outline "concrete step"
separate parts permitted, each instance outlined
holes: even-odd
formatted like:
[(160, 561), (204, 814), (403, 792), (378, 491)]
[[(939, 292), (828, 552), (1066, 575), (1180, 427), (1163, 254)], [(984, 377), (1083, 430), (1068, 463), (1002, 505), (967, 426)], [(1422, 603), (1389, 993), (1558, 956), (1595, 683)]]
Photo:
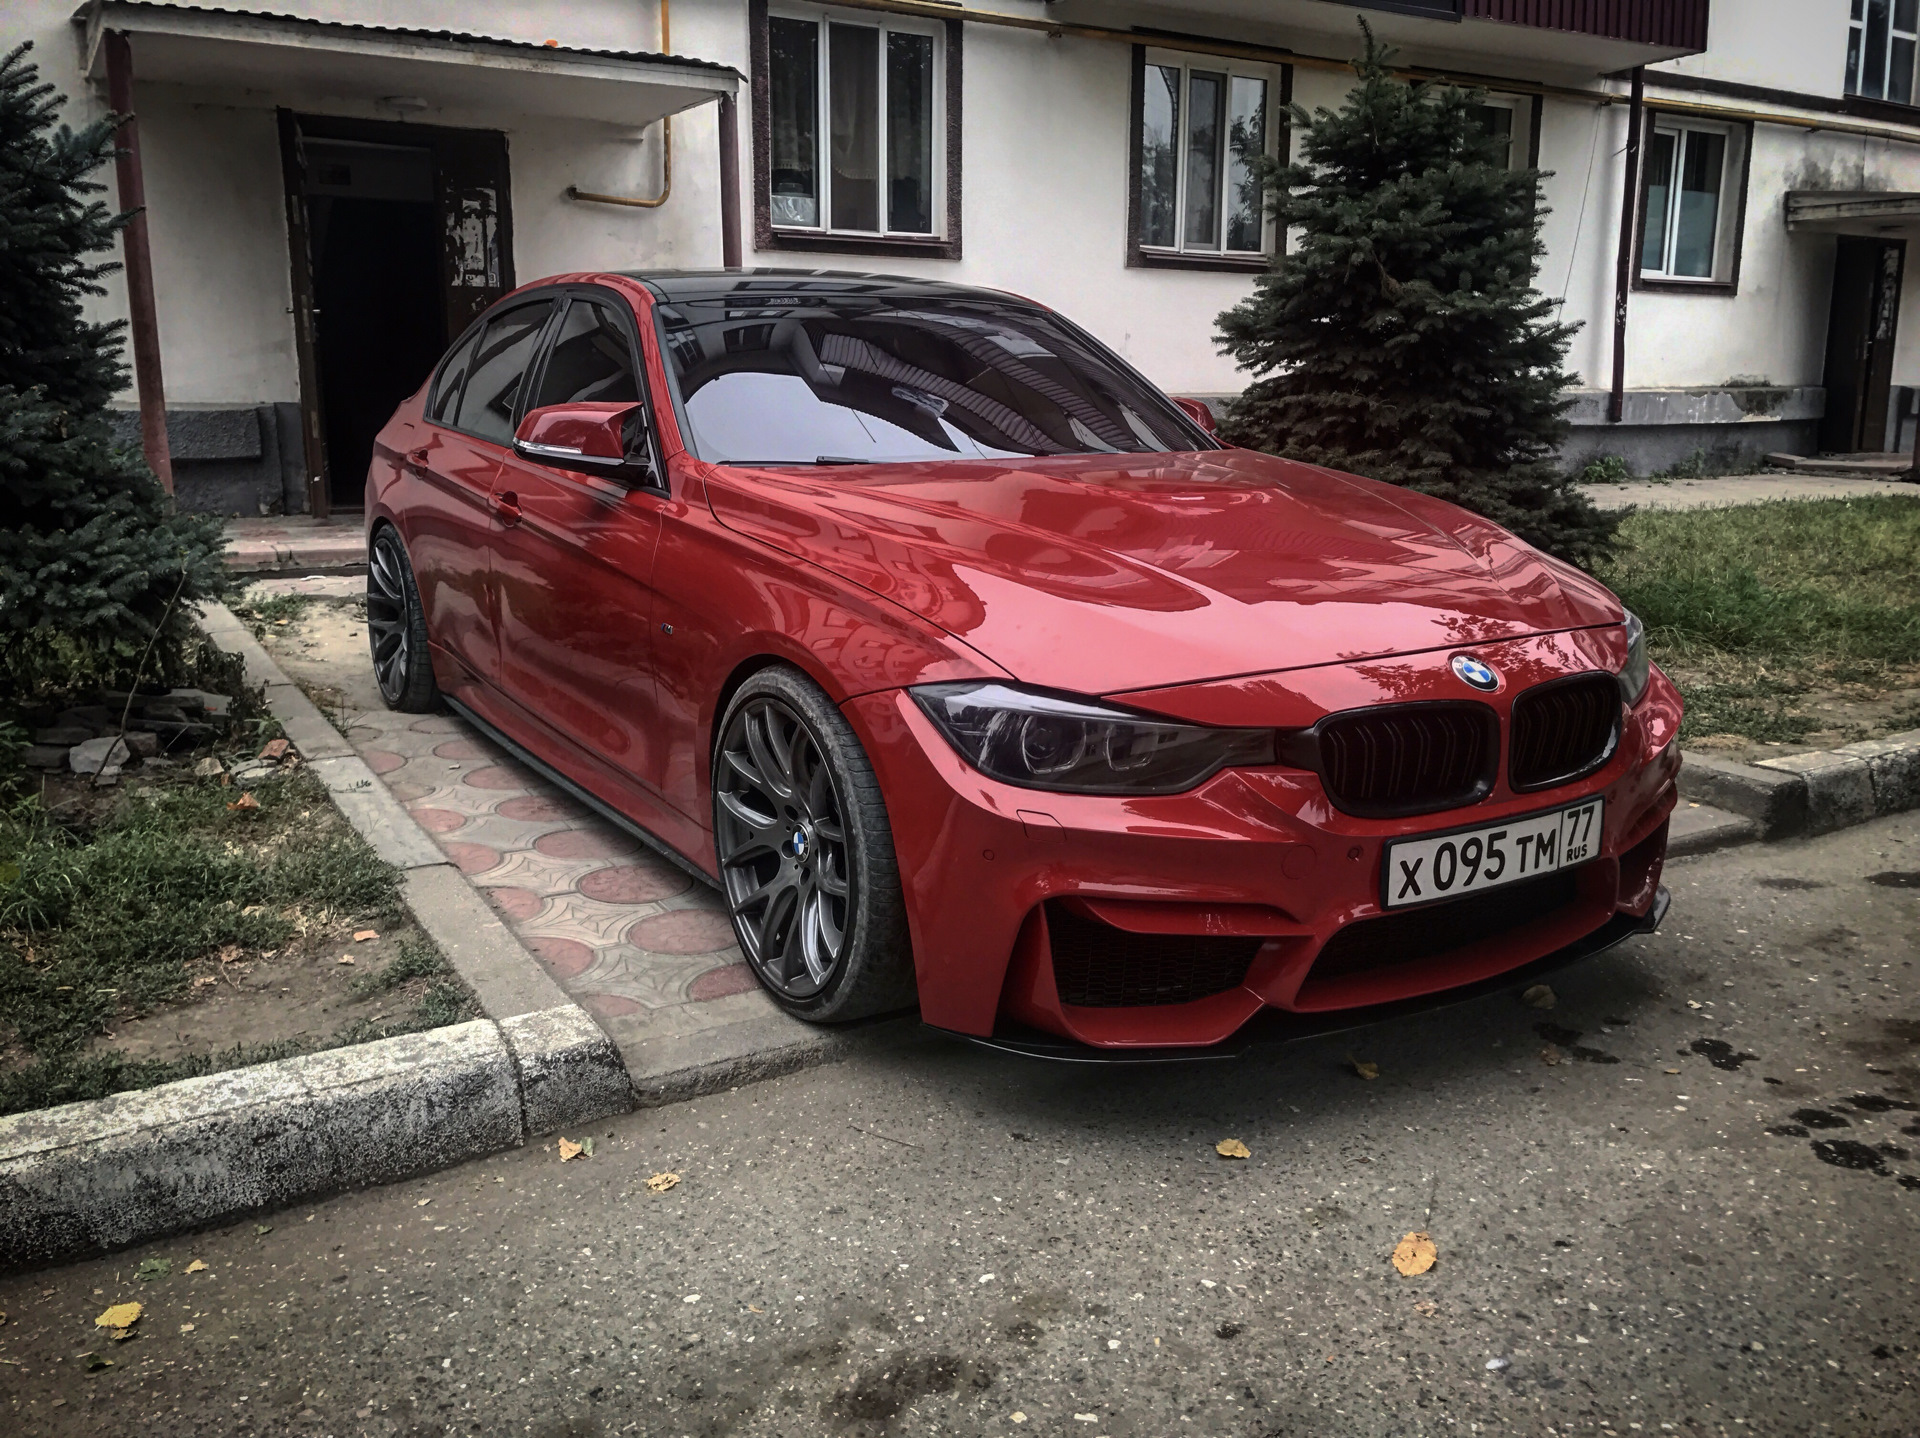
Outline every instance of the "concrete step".
[(365, 573), (366, 551), (361, 517), (356, 514), (335, 519), (317, 520), (302, 516), (231, 519), (226, 524), (227, 542), (226, 563), (230, 571), (241, 576), (272, 575), (293, 572), (304, 575)]
[(1912, 455), (1891, 453), (1807, 456), (1778, 453), (1766, 456), (1769, 465), (1795, 473), (1844, 477), (1889, 478), (1904, 477), (1914, 469)]
[(1753, 820), (1710, 805), (1682, 800), (1670, 822), (1668, 854), (1669, 858), (1680, 858), (1756, 841), (1760, 832), (1760, 826)]

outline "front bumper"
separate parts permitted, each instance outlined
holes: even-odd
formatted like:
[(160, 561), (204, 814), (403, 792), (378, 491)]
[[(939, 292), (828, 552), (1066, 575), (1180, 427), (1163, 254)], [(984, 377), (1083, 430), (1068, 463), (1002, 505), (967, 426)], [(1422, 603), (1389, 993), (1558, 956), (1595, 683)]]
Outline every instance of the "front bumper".
[[(1499, 784), (1487, 798), (1466, 808), (1402, 819), (1360, 819), (1335, 810), (1313, 774), (1278, 768), (1225, 771), (1184, 795), (1125, 798), (1036, 792), (988, 780), (958, 756), (903, 691), (866, 694), (844, 706), (874, 763), (888, 805), (913, 940), (922, 1016), (927, 1024), (973, 1038), (1028, 1042), (1046, 1034), (1083, 1049), (1145, 1051), (1208, 1048), (1231, 1041), (1263, 1010), (1272, 1022), (1343, 1027), (1362, 1015), (1499, 980), (1563, 952), (1586, 953), (1606, 934), (1625, 935), (1655, 914), (1678, 767), (1679, 695), (1657, 669), (1608, 762), (1588, 778), (1548, 791), (1517, 795)], [(1477, 941), (1395, 962), (1315, 973), (1328, 941), (1349, 926), (1379, 917), (1382, 848), (1397, 839), (1548, 811), (1598, 793), (1607, 799), (1599, 856), (1572, 871), (1553, 906)], [(1049, 931), (1066, 907), (1072, 922), (1106, 924), (1130, 936), (1242, 940), (1255, 950), (1240, 982), (1190, 1001), (1093, 1006), (1062, 1002)], [(1475, 651), (1498, 652), (1506, 672), (1533, 673), (1526, 649), (1564, 641), (1525, 640)], [(1329, 668), (1343, 695), (1353, 692), (1355, 666)], [(1373, 702), (1407, 697), (1404, 661), (1392, 692)]]

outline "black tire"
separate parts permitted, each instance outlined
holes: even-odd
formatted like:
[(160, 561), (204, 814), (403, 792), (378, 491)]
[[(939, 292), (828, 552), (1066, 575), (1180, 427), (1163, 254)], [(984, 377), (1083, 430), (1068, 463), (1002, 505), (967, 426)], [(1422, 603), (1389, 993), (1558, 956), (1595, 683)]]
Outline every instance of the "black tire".
[(801, 672), (783, 665), (760, 670), (735, 693), (718, 727), (713, 763), (715, 837), (723, 888), (737, 939), (760, 983), (785, 1010), (812, 1023), (844, 1022), (911, 1006), (916, 998), (909, 934), (888, 816), (877, 779), (855, 733), (825, 693)]
[(370, 545), (367, 590), (367, 623), (371, 657), (382, 699), (391, 710), (414, 713), (432, 712), (440, 707), (440, 694), (433, 674), (424, 613), (411, 565), (397, 530), (383, 523), (376, 532)]

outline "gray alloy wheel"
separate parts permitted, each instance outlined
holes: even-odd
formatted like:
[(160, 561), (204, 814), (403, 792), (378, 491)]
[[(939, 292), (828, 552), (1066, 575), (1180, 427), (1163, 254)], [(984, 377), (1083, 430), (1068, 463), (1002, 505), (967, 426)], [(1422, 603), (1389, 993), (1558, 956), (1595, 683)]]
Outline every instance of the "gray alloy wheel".
[(382, 525), (370, 545), (367, 584), (367, 622), (371, 657), (382, 698), (388, 707), (402, 712), (430, 712), (438, 707), (440, 697), (432, 670), (423, 611), (409, 560), (398, 533), (389, 525)]
[(789, 1011), (818, 1023), (849, 1020), (911, 1004), (913, 983), (904, 907), (886, 811), (872, 768), (846, 720), (817, 686), (795, 670), (778, 666), (755, 673), (735, 695), (720, 726), (713, 780), (716, 849), (730, 916), (741, 947), (763, 986)]

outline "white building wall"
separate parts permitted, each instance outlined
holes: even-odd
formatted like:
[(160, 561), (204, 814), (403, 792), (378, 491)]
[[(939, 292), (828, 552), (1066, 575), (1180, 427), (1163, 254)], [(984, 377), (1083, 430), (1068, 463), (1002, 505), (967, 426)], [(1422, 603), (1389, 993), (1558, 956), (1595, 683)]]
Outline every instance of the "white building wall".
[[(750, 103), (743, 93), (740, 130), (744, 253), (748, 264), (890, 270), (1005, 288), (1064, 309), (1176, 393), (1233, 393), (1246, 381), (1214, 347), (1214, 317), (1251, 290), (1250, 277), (1125, 267), (1130, 54), (1127, 45), (970, 24), (965, 31), (963, 258), (956, 262), (754, 251)], [(138, 88), (167, 387), (174, 404), (235, 404), (295, 398), (285, 218), (271, 95), (206, 96), (149, 83)], [(1741, 375), (1785, 387), (1821, 383), (1832, 241), (1787, 234), (1783, 194), (1793, 187), (1920, 189), (1920, 146), (1757, 125), (1738, 295), (1633, 293), (1627, 379), (1633, 389), (1715, 386)], [(659, 210), (630, 210), (568, 201), (565, 187), (652, 195), (659, 186), (662, 138), (527, 116), (429, 111), (421, 122), (504, 129), (510, 151), (516, 275), (523, 281), (571, 268), (707, 267), (720, 259), (715, 112), (708, 106), (675, 119), (673, 198)], [(1544, 105), (1539, 161), (1549, 172), (1541, 287), (1580, 328), (1568, 364), (1592, 389), (1609, 383), (1625, 108), (1552, 97)], [(1848, 0), (1716, 0), (1711, 51), (1649, 72), (1655, 95), (1661, 70), (1835, 97), (1842, 91)], [(261, 0), (243, 8), (614, 49), (658, 48), (657, 7), (626, 0)], [(69, 0), (13, 0), (10, 29), (33, 36), (44, 74), (70, 96), (76, 124), (104, 108), (80, 77)], [(676, 0), (672, 49), (749, 70), (745, 0)], [(1327, 36), (1287, 36), (1258, 21), (1186, 15), (1187, 27), (1330, 54)], [(1915, 255), (1895, 382), (1920, 385), (1920, 253)], [(1308, 108), (1338, 104), (1350, 81), (1338, 72), (1296, 69), (1295, 98)], [(1558, 70), (1553, 83), (1620, 89), (1620, 83)], [(1686, 98), (1748, 109), (1761, 102), (1688, 93)], [(123, 289), (113, 280), (101, 313), (123, 311)], [(330, 110), (392, 119), (366, 103)], [(1034, 10), (1020, 0), (993, 0), (1022, 15)]]

